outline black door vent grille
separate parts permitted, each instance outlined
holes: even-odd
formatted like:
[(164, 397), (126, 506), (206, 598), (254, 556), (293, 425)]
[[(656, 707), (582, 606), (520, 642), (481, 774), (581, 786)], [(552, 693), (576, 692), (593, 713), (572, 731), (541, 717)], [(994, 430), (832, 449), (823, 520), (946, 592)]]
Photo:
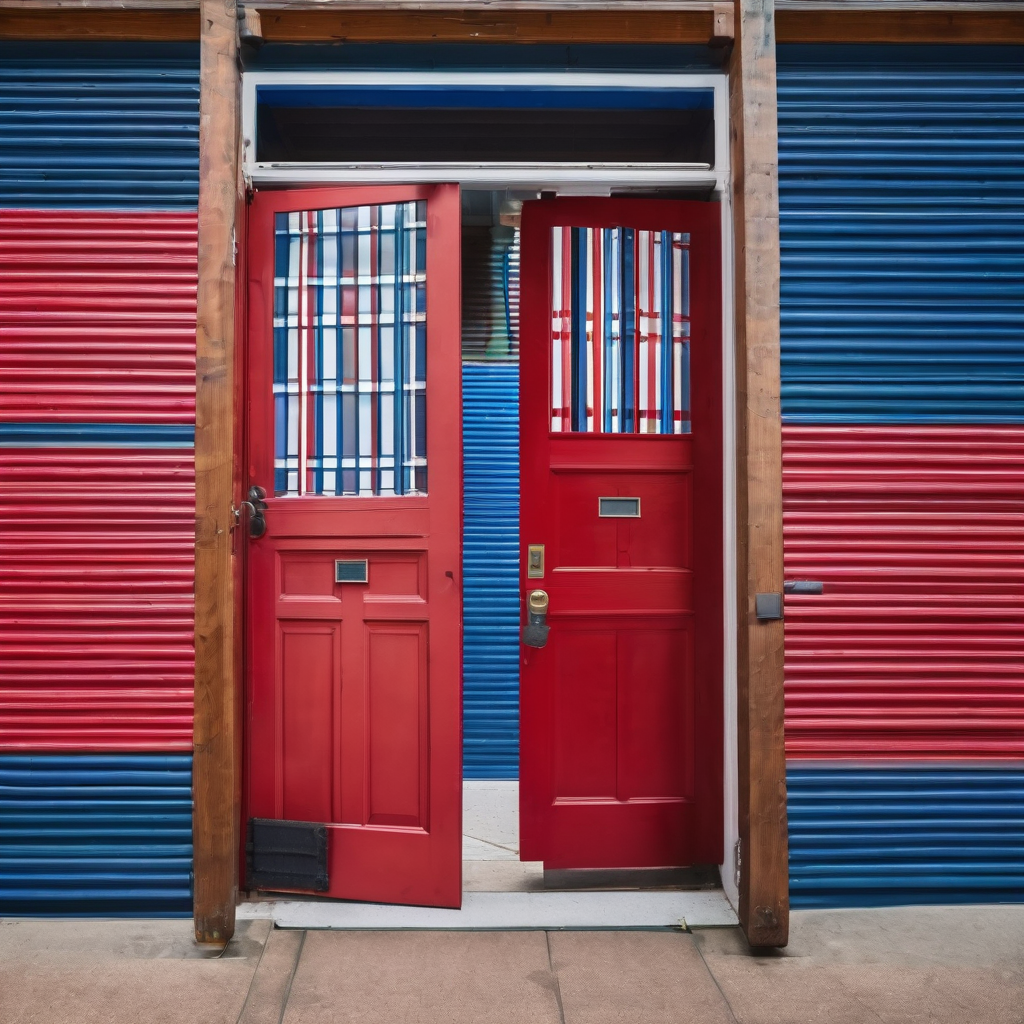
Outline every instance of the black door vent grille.
[(248, 822), (246, 850), (247, 888), (269, 890), (300, 890), (326, 892), (329, 887), (327, 854), (328, 850), (328, 828), (325, 824), (282, 820), (254, 818)]

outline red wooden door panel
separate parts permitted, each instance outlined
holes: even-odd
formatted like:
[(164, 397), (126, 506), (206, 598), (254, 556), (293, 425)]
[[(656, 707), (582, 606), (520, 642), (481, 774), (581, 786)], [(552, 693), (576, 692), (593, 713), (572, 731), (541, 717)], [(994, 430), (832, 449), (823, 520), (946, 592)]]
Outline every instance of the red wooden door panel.
[[(454, 185), (422, 187), (346, 188), (257, 193), (251, 208), (246, 482), (267, 489), (266, 534), (247, 542), (247, 644), (246, 815), (327, 823), (330, 897), (458, 908), (461, 898), (461, 506), (459, 189)], [(336, 580), (363, 568), (366, 582)]]
[[(716, 204), (639, 200), (561, 199), (524, 204), (522, 224), (521, 523), (523, 595), (540, 588), (549, 594), (549, 639), (545, 648), (522, 647), (520, 800), (521, 856), (553, 868), (684, 866), (722, 861), (722, 561), (720, 209)], [(544, 577), (528, 577), (530, 545), (544, 545)]]

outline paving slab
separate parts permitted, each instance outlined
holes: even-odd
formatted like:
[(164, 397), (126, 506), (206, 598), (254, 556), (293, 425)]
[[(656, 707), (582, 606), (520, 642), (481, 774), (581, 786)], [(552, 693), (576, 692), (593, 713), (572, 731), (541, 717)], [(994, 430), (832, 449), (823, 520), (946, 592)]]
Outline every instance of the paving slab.
[(407, 932), (320, 932), (308, 932), (291, 989), (284, 1024), (439, 1024), (560, 1024), (558, 1002), (544, 932), (411, 933)]
[(0, 1020), (5, 1024), (209, 1024), (236, 1024), (270, 928), (268, 921), (241, 922), (236, 939), (222, 952), (195, 946), (191, 921), (0, 920)]
[(651, 1024), (681, 1021), (687, 1024), (735, 1024), (729, 1009), (689, 935), (681, 933), (626, 932), (553, 932), (548, 934), (552, 961), (560, 992), (565, 1024)]
[(1024, 1020), (1024, 906), (996, 907), (926, 907), (794, 912), (791, 919), (791, 942), (786, 949), (763, 956), (751, 951), (736, 929), (697, 931), (694, 940), (741, 1024), (865, 1024), (1022, 1024)]

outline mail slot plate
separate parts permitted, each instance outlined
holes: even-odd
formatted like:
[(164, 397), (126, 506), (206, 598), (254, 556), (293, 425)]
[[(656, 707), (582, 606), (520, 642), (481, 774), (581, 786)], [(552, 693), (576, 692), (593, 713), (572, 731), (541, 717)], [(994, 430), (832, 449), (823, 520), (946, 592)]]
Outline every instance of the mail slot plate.
[(368, 559), (344, 560), (340, 559), (335, 561), (335, 583), (368, 583)]
[(599, 516), (615, 518), (640, 518), (640, 497), (599, 497)]

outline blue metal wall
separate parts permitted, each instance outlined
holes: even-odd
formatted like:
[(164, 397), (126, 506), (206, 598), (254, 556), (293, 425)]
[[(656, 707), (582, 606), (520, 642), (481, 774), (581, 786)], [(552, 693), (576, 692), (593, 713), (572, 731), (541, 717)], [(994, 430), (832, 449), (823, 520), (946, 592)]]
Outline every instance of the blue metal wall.
[(510, 779), (518, 778), (519, 695), (519, 367), (513, 364), (465, 364), (463, 372), (464, 516), (463, 569), (464, 615), (464, 689), (463, 761), (465, 778)]
[(195, 208), (198, 190), (198, 44), (74, 44), (0, 43), (0, 149), (5, 154), (0, 166), (0, 206), (8, 208), (38, 208), (42, 207)]
[(790, 890), (795, 907), (868, 906), (923, 903), (1020, 901), (1024, 895), (1024, 768), (931, 768), (917, 765), (906, 768), (797, 768), (789, 768)]
[[(0, 222), (8, 242), (8, 270), (19, 278), (2, 302), (8, 315), (0, 318), (0, 375), (13, 382), (18, 404), (7, 403), (0, 426), (0, 464), (9, 470), (0, 524), (15, 540), (0, 555), (0, 571), (10, 590), (0, 609), (0, 848), (0, 915), (188, 915), (191, 911), (191, 600), (191, 538), (168, 526), (168, 516), (193, 505), (191, 396), (180, 385), (194, 361), (194, 303), (189, 307), (189, 281), (194, 289), (195, 217), (198, 186), (198, 46), (173, 44), (40, 44), (0, 43)], [(120, 473), (123, 500), (138, 490), (158, 497), (111, 515), (105, 504), (116, 491)], [(164, 306), (170, 289), (180, 306), (156, 311), (149, 279), (160, 279)], [(162, 376), (183, 391), (181, 412), (152, 381)], [(60, 552), (72, 553), (72, 567), (63, 575), (55, 571)], [(66, 486), (76, 467), (79, 496), (70, 503)], [(122, 288), (108, 288), (111, 266), (121, 275)], [(111, 366), (106, 391), (94, 382)], [(33, 252), (21, 260), (10, 239)], [(145, 619), (151, 630), (139, 639), (137, 624)], [(108, 217), (116, 241), (104, 237)]]
[(1024, 50), (995, 47), (780, 47), (778, 48), (785, 553), (787, 576), (822, 579), (823, 596), (787, 598), (786, 617), (791, 899), (795, 907), (1024, 900), (1024, 773), (1014, 726), (1024, 712), (1024, 667), (1018, 623), (1024, 622), (1024, 475), (1016, 452), (1024, 411)]
[(0, 754), (0, 915), (45, 914), (105, 914), (151, 916), (181, 915), (191, 913), (191, 755), (84, 754), (36, 755)]
[(783, 394), (785, 420), (794, 423), (1006, 423), (1024, 420), (1024, 107), (1024, 52), (997, 48), (781, 47), (778, 56)]

